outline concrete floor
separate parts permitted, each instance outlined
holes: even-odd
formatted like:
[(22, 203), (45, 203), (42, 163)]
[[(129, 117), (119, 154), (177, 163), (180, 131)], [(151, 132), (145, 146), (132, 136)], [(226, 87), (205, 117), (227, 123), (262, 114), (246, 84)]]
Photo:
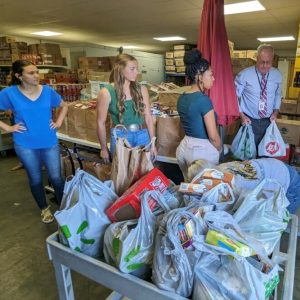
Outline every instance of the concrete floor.
[[(57, 230), (57, 225), (55, 222), (47, 225), (40, 222), (40, 213), (31, 196), (27, 182), (27, 178), (24, 170), (14, 171), (8, 171), (19, 162), (13, 152), (7, 151), (7, 157), (0, 157), (0, 199), (1, 203), (0, 218), (1, 222), (0, 231), (0, 300), (5, 300), (9, 299), (14, 300), (57, 300), (58, 297), (53, 267), (47, 256), (46, 245), (45, 241), (48, 236)], [(75, 297), (79, 300), (101, 300), (106, 298), (110, 292), (107, 288), (100, 286), (92, 281), (73, 272), (73, 281)], [(298, 240), (298, 248), (295, 275), (295, 282), (294, 295), (293, 299), (300, 300), (300, 240)], [(53, 211), (58, 209), (57, 205), (50, 201)], [(286, 240), (285, 236), (282, 240)]]

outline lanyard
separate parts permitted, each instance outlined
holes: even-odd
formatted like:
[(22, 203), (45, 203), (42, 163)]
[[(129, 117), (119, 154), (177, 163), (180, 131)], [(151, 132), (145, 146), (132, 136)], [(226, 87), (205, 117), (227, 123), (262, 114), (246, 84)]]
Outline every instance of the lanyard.
[(261, 94), (263, 94), (267, 87), (267, 84), (269, 76), (269, 72), (268, 71), (267, 76), (266, 81), (264, 86), (262, 86), (262, 78), (260, 81), (258, 73), (256, 67), (255, 69), (258, 81), (260, 86)]

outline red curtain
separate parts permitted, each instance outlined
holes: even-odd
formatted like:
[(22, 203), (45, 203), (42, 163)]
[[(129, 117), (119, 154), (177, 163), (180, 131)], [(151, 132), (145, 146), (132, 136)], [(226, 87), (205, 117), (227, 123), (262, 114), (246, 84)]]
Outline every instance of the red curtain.
[(223, 125), (230, 125), (239, 115), (237, 100), (235, 89), (231, 62), (224, 16), (224, 0), (204, 0), (204, 2), (200, 24), (200, 27), (197, 47), (201, 52), (204, 58), (210, 62), (215, 78), (214, 84), (208, 93), (213, 103), (216, 112), (218, 116), (218, 124)]

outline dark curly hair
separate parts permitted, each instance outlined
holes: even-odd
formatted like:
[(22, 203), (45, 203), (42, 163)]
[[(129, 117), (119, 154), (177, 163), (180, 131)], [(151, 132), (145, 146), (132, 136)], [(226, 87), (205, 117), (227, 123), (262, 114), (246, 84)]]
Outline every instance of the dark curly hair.
[(196, 82), (196, 76), (202, 74), (211, 67), (209, 63), (206, 59), (202, 58), (201, 52), (197, 49), (193, 49), (195, 50), (187, 51), (184, 56), (184, 61), (186, 69), (185, 71), (186, 75), (191, 82), (194, 83)]
[(12, 74), (11, 72), (12, 77), (10, 85), (19, 85), (21, 84), (21, 80), (15, 75), (17, 74), (22, 75), (23, 72), (25, 67), (32, 65), (36, 65), (31, 62), (32, 61), (24, 60), (17, 60), (13, 62), (12, 67)]

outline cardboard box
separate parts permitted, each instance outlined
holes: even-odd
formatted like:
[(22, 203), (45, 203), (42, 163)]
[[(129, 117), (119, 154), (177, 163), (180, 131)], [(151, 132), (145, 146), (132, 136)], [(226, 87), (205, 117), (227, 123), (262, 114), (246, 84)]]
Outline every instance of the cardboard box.
[(45, 43), (40, 43), (42, 44), (37, 44), (38, 51), (40, 54), (45, 53), (61, 55), (60, 47), (59, 44)]
[(174, 64), (174, 60), (172, 59), (165, 59), (165, 65), (168, 66), (173, 66)]
[(233, 53), (233, 58), (247, 58), (247, 50), (234, 50)]
[(256, 61), (257, 59), (257, 50), (247, 50), (247, 52), (246, 57), (252, 59)]
[(294, 145), (298, 146), (300, 141), (299, 139), (300, 135), (300, 121), (295, 120), (291, 120), (277, 119), (276, 122), (279, 129), (281, 133), (283, 140), (284, 138), (285, 143)]
[(287, 99), (283, 99), (281, 103), (280, 109), (280, 113), (284, 113), (295, 114), (297, 113), (297, 107), (298, 103), (297, 100)]
[(176, 72), (179, 73), (185, 74), (185, 66), (180, 66), (182, 67), (176, 67)]
[(175, 50), (190, 50), (194, 48), (195, 46), (196, 45), (188, 44), (180, 44), (178, 45), (174, 45), (173, 48)]
[(176, 67), (174, 66), (165, 66), (165, 69), (166, 73), (170, 72), (168, 73), (172, 73), (176, 72)]
[(175, 59), (175, 66), (178, 67), (185, 66), (183, 58), (178, 58), (180, 59)]
[(178, 50), (174, 51), (174, 58), (183, 58), (185, 54), (185, 50)]
[(1, 37), (0, 38), (0, 44), (3, 43), (7, 44), (9, 43), (16, 42), (16, 38), (12, 36), (3, 36)]
[(81, 69), (90, 69), (102, 71), (106, 72), (111, 70), (109, 57), (79, 57), (78, 62), (80, 70)]
[(175, 58), (174, 57), (174, 55), (173, 51), (169, 51), (165, 53), (165, 57), (171, 59)]
[[(153, 168), (152, 170), (141, 178), (134, 184), (118, 199), (108, 208), (105, 212), (111, 221), (114, 222), (125, 220), (138, 218), (140, 216), (141, 210), (140, 194), (146, 190), (156, 190), (162, 193), (164, 193), (170, 184), (169, 180), (158, 168)], [(152, 205), (148, 202), (152, 210), (155, 206), (156, 200), (151, 199)]]

